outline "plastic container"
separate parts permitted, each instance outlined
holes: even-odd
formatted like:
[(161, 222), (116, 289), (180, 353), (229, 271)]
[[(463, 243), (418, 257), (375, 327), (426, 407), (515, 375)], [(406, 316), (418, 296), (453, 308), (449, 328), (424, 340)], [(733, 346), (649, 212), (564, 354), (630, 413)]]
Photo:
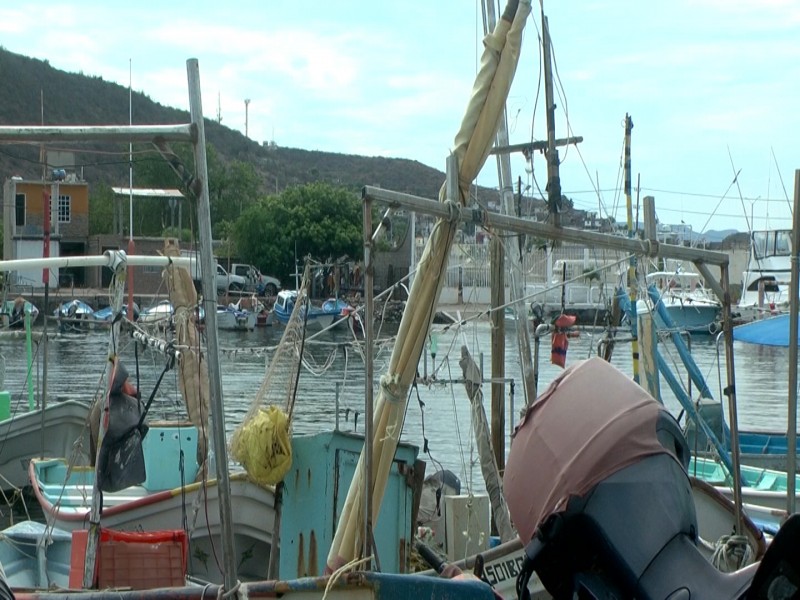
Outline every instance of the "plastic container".
[[(187, 566), (188, 542), (185, 530), (164, 530), (148, 532), (129, 532), (105, 529), (101, 531), (96, 569), (99, 589), (118, 588), (126, 588), (142, 590), (185, 585), (185, 578)], [(82, 588), (86, 546), (88, 537), (87, 530), (76, 530), (72, 532), (73, 538), (69, 582), (70, 588)]]

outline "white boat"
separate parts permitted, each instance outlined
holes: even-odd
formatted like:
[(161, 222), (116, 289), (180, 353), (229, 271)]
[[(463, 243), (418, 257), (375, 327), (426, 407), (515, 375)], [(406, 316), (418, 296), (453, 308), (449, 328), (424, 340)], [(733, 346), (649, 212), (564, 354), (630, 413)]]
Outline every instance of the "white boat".
[(167, 328), (171, 322), (172, 316), (174, 311), (172, 303), (168, 300), (163, 300), (158, 303), (142, 310), (139, 314), (138, 322), (157, 325), (161, 328)]
[(27, 461), (36, 456), (69, 456), (72, 452), (74, 444), (84, 433), (90, 408), (87, 404), (72, 400), (47, 404), (43, 418), (41, 409), (16, 414), (0, 422), (0, 438), (2, 445), (0, 452), (0, 488), (7, 489), (12, 487), (21, 488), (29, 484)]
[[(664, 321), (659, 314), (655, 298), (663, 306), (677, 329), (691, 333), (714, 334), (721, 330), (720, 321), (721, 303), (714, 297), (713, 293), (704, 286), (701, 276), (697, 273), (680, 271), (656, 271), (646, 274), (646, 282), (650, 296), (637, 301), (637, 314), (653, 313), (658, 326), (662, 328), (666, 326)], [(653, 290), (658, 293), (653, 295)]]
[[(222, 576), (214, 556), (215, 548), (221, 548), (218, 487), (215, 480), (194, 483), (198, 468), (195, 460), (197, 437), (193, 425), (153, 424), (144, 440), (145, 458), (148, 469), (147, 479), (142, 484), (114, 492), (103, 492), (102, 526), (119, 530), (144, 531), (188, 529), (190, 534), (189, 574), (207, 581), (220, 581)], [(31, 459), (29, 471), (34, 493), (49, 524), (62, 530), (69, 531), (88, 528), (95, 472), (93, 467), (70, 466), (64, 458)], [(238, 554), (239, 578), (251, 580), (265, 579), (272, 539), (274, 490), (254, 483), (243, 473), (235, 473), (230, 477), (231, 501), (234, 507), (232, 526)], [(186, 465), (181, 473), (180, 464)]]
[(742, 292), (737, 308), (741, 321), (749, 321), (786, 310), (789, 300), (792, 248), (791, 233), (790, 229), (752, 231), (748, 263), (742, 277)]
[(221, 305), (217, 305), (217, 326), (219, 330), (251, 331), (255, 328), (257, 320), (257, 314), (254, 312), (237, 308), (236, 305), (231, 304), (227, 306)]

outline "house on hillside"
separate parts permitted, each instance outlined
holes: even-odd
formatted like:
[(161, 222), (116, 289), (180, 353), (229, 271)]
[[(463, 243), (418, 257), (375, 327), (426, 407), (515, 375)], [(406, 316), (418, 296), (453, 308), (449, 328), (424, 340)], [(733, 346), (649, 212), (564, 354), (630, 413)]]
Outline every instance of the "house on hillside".
[[(64, 169), (55, 169), (51, 181), (27, 180), (14, 176), (4, 183), (3, 196), (3, 256), (5, 260), (42, 257), (45, 219), (48, 209), (50, 214), (50, 256), (77, 256), (86, 254), (89, 224), (88, 184), (73, 176), (67, 177)], [(10, 283), (35, 289), (43, 287), (41, 269), (28, 272), (16, 272)], [(58, 271), (52, 272), (50, 284), (55, 286), (73, 283), (77, 286), (84, 285), (85, 275), (81, 270), (61, 269), (61, 278), (70, 278), (69, 282), (60, 281)]]
[[(49, 180), (28, 180), (18, 177), (11, 177), (5, 181), (3, 189), (3, 258), (7, 260), (43, 257), (43, 249), (45, 216), (47, 212), (46, 203), (49, 197), (50, 227), (50, 257), (98, 255), (108, 250), (128, 249), (128, 235), (116, 226), (114, 234), (89, 235), (89, 184), (63, 169), (54, 169)], [(106, 267), (51, 269), (49, 285), (53, 288), (106, 288), (111, 281), (111, 273)], [(135, 267), (133, 273), (137, 293), (153, 294), (163, 287), (160, 267)], [(19, 271), (11, 274), (9, 283), (22, 293), (44, 288), (41, 268), (28, 271)], [(164, 249), (164, 237), (134, 237), (136, 254), (155, 255)], [(176, 190), (134, 190), (134, 195), (162, 195), (167, 202), (182, 195)], [(115, 223), (122, 223), (122, 192), (118, 192), (118, 200), (114, 210)], [(125, 188), (125, 202), (130, 191)]]

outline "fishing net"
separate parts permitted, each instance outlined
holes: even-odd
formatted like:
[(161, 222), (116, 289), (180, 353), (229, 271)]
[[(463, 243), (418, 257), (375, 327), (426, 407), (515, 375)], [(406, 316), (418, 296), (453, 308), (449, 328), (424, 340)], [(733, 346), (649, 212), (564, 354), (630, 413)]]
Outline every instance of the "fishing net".
[[(199, 466), (198, 479), (206, 472), (208, 438), (207, 425), (209, 413), (209, 389), (208, 366), (200, 351), (200, 338), (194, 318), (198, 300), (194, 284), (188, 269), (170, 264), (164, 269), (163, 276), (167, 284), (174, 312), (175, 334), (175, 344), (189, 351), (179, 353), (177, 369), (179, 390), (185, 402), (189, 419), (197, 428), (198, 432), (197, 462)], [(164, 256), (179, 257), (180, 253), (176, 244), (167, 239), (164, 249)]]
[(232, 457), (241, 463), (252, 479), (260, 483), (274, 485), (281, 481), (291, 465), (291, 423), (303, 350), (306, 311), (310, 281), (308, 265), (305, 270), (301, 286), (296, 295), (292, 312), (280, 341), (267, 367), (265, 377), (242, 423), (233, 433), (230, 448)]

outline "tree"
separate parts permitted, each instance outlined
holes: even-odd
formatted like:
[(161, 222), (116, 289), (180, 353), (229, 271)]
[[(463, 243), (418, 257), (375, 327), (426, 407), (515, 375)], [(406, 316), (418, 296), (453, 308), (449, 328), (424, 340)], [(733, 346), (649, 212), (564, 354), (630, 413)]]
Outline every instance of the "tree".
[[(253, 205), (258, 199), (260, 184), (259, 178), (252, 164), (236, 160), (227, 163), (222, 161), (212, 145), (207, 144), (206, 149), (209, 183), (209, 196), (212, 233), (216, 239), (224, 236), (223, 231), (241, 215), (245, 209)], [(134, 181), (136, 187), (167, 188), (181, 187), (181, 183), (176, 174), (162, 157), (156, 156), (138, 160), (135, 168)], [(136, 222), (134, 226), (135, 231), (151, 235), (160, 235), (170, 223), (169, 207), (163, 199), (138, 199), (135, 211)], [(188, 172), (193, 172), (194, 159), (191, 147), (187, 144), (177, 144), (171, 148), (178, 159), (186, 168)]]
[(241, 259), (257, 266), (263, 271), (288, 280), (295, 268), (295, 256), (301, 260), (308, 255), (320, 261), (345, 255), (352, 257), (359, 256), (362, 250), (362, 205), (357, 196), (348, 190), (323, 183), (314, 183), (303, 186), (287, 188), (279, 195), (268, 196), (244, 211), (233, 227), (232, 236)]
[[(215, 237), (221, 237), (221, 231), (216, 230), (225, 221), (232, 223), (242, 215), (244, 211), (258, 200), (260, 183), (253, 164), (235, 160), (228, 164), (221, 163), (217, 160), (209, 160), (210, 195), (211, 201), (211, 214)], [(212, 172), (212, 163), (214, 167)]]
[(113, 233), (113, 216), (114, 194), (110, 186), (102, 183), (91, 189), (89, 200), (89, 235), (104, 234), (108, 234)]

